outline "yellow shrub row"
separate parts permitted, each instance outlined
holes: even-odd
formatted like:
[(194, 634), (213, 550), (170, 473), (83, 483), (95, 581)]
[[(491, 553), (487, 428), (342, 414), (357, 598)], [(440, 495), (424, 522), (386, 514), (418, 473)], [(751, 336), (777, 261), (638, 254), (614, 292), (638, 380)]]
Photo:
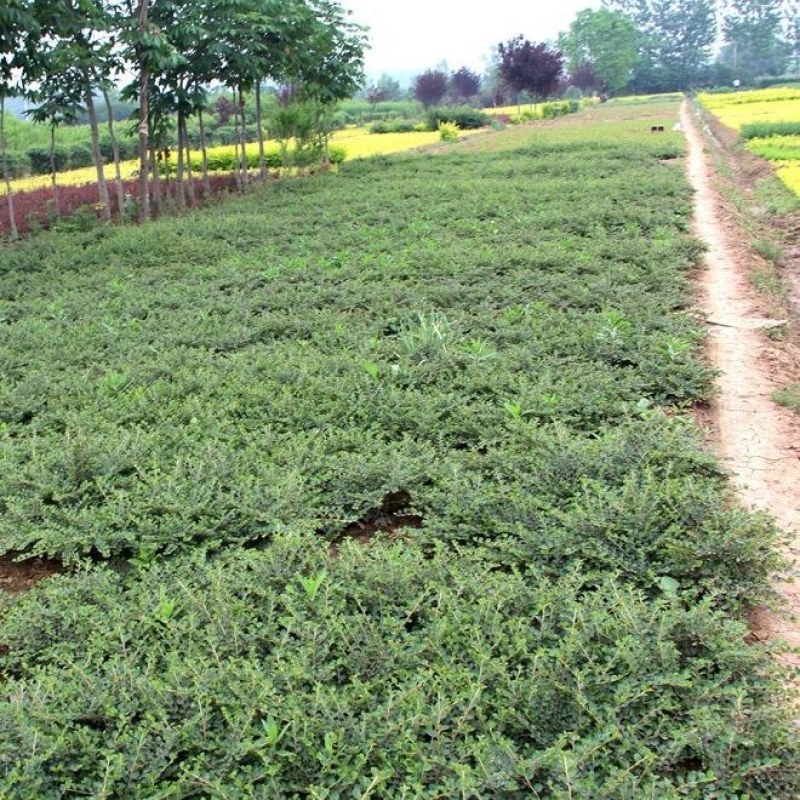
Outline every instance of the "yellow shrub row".
[[(440, 139), (438, 131), (432, 132), (393, 133), (377, 135), (369, 133), (365, 128), (348, 128), (337, 132), (332, 137), (332, 142), (344, 145), (347, 152), (347, 160), (402, 152), (438, 142)], [(96, 171), (93, 166), (59, 173), (57, 178), (59, 185), (79, 185), (96, 181)], [(12, 192), (27, 191), (50, 185), (50, 175), (38, 175), (17, 179), (11, 182)], [(138, 169), (138, 161), (127, 161), (122, 164), (122, 178), (129, 179)], [(233, 152), (233, 145), (209, 148), (209, 156), (215, 153)], [(114, 165), (106, 165), (105, 174), (108, 179), (114, 179)], [(247, 153), (258, 153), (258, 144), (251, 143), (247, 145)], [(471, 135), (475, 131), (461, 131), (459, 137)], [(0, 195), (5, 193), (5, 187), (0, 185)], [(269, 142), (270, 147), (277, 147), (277, 142)]]

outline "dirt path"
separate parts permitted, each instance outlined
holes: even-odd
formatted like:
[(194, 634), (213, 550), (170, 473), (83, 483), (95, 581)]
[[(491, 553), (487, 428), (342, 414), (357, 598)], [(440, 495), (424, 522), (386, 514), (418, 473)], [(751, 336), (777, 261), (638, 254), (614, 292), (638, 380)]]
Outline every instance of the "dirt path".
[[(688, 174), (696, 193), (695, 232), (708, 246), (702, 278), (702, 308), (709, 325), (709, 356), (720, 373), (717, 382), (717, 397), (714, 405), (715, 443), (745, 505), (768, 510), (784, 529), (795, 532), (788, 555), (795, 562), (800, 554), (800, 445), (796, 417), (770, 400), (776, 385), (770, 374), (767, 339), (763, 329), (776, 322), (757, 315), (758, 304), (748, 280), (746, 261), (732, 231), (728, 229), (720, 212), (721, 204), (711, 185), (711, 172), (698, 125), (686, 100), (681, 111), (681, 120), (688, 142)], [(759, 609), (752, 621), (757, 635), (784, 640), (796, 651), (781, 657), (788, 664), (800, 667), (800, 584), (780, 583), (777, 588), (788, 600), (787, 614), (780, 616)]]

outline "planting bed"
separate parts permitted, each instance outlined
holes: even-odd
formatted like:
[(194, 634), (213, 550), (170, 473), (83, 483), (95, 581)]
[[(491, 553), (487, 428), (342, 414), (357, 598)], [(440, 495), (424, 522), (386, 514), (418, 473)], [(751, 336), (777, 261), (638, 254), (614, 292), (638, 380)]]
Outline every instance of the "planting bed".
[(344, 166), (340, 174), (277, 183), (239, 201), (143, 227), (42, 234), (0, 255), (0, 542), (5, 552), (61, 560), (68, 571), (5, 603), (0, 631), (0, 795), (12, 797), (516, 798), (537, 797), (794, 797), (797, 791), (798, 749), (769, 654), (745, 644), (744, 611), (769, 593), (777, 533), (769, 520), (737, 509), (723, 477), (681, 409), (709, 398), (711, 374), (702, 360), (687, 278), (700, 250), (688, 233), (691, 208), (677, 134), (650, 134), (652, 125), (673, 126), (679, 106), (651, 104), (591, 110), (563, 122), (480, 137), (439, 155), (384, 158)]

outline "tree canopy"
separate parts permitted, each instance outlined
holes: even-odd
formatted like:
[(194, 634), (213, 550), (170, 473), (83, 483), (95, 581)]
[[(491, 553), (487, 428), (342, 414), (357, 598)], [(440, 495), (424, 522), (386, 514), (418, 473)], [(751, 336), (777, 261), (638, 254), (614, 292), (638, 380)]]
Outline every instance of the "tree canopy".
[(563, 58), (560, 52), (543, 43), (534, 44), (520, 35), (497, 45), (498, 63), (498, 71), (501, 79), (514, 93), (527, 92), (537, 98), (545, 98), (555, 93), (558, 88), (563, 71)]
[(589, 68), (600, 88), (611, 93), (619, 92), (629, 83), (636, 60), (639, 35), (633, 20), (620, 13), (602, 8), (596, 11), (589, 9), (579, 12), (567, 33), (561, 35), (558, 41), (559, 47), (566, 57), (568, 70), (572, 76), (587, 75), (586, 69)]

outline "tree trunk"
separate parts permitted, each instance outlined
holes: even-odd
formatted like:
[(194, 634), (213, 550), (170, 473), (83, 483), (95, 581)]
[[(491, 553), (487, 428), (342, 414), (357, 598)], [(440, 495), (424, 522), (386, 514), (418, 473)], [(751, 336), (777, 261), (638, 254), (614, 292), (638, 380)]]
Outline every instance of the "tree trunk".
[(241, 137), (239, 129), (240, 123), (240, 119), (238, 111), (238, 105), (236, 102), (236, 94), (234, 89), (234, 102), (235, 106), (234, 115), (235, 137), (234, 142), (234, 152), (235, 180), (237, 191), (241, 193), (243, 190), (241, 166), (242, 160), (240, 153)]
[(263, 126), (261, 82), (260, 78), (256, 83), (255, 95), (256, 103), (257, 132), (259, 152), (259, 172), (261, 180), (264, 181), (267, 175)]
[(202, 172), (203, 186), (206, 199), (210, 197), (211, 191), (210, 181), (208, 169), (207, 144), (206, 143), (205, 129), (202, 108), (199, 111), (199, 126), (202, 166)]
[(55, 140), (56, 126), (51, 124), (50, 151), (51, 181), (52, 191), (54, 206), (54, 212), (56, 217), (60, 216), (60, 208), (56, 178), (55, 144)]
[(85, 98), (90, 127), (92, 153), (97, 173), (99, 199), (101, 207), (101, 215), (104, 220), (110, 220), (111, 213), (108, 189), (104, 173), (103, 159), (99, 141), (99, 129), (91, 85), (87, 83)]
[(107, 89), (103, 88), (103, 94), (108, 118), (107, 122), (112, 148), (113, 158), (115, 170), (115, 183), (118, 207), (118, 214), (123, 215), (125, 201), (124, 196), (124, 188), (122, 180), (119, 148), (114, 128), (113, 111), (111, 101)]
[(188, 193), (189, 202), (190, 206), (196, 206), (196, 196), (194, 176), (191, 160), (191, 150), (189, 142), (186, 117), (184, 114), (183, 121), (183, 138), (186, 154), (186, 166)]
[(155, 145), (151, 142), (149, 154), (149, 162), (153, 171), (153, 195), (154, 207), (157, 214), (160, 214), (162, 209), (162, 187)]
[(5, 94), (0, 91), (0, 157), (2, 157), (3, 178), (5, 183), (7, 198), (7, 204), (9, 219), (9, 236), (12, 241), (18, 239), (18, 232), (16, 224), (15, 215), (11, 185), (5, 138)]
[(177, 115), (177, 160), (176, 183), (176, 197), (177, 207), (182, 210), (186, 208), (186, 203), (184, 177), (184, 156), (183, 127), (183, 120), (184, 112), (179, 108)]
[(241, 143), (242, 165), (242, 184), (245, 188), (249, 185), (248, 165), (246, 149), (247, 139), (246, 116), (245, 100), (242, 88), (240, 86), (239, 91), (239, 108), (241, 116)]
[[(150, 204), (148, 174), (148, 158), (149, 118), (148, 95), (149, 69), (145, 58), (139, 52), (139, 66), (140, 72), (139, 91), (139, 135), (140, 157), (140, 200), (139, 217), (141, 223), (150, 219)], [(139, 0), (139, 34), (144, 34), (148, 26), (148, 0)]]

